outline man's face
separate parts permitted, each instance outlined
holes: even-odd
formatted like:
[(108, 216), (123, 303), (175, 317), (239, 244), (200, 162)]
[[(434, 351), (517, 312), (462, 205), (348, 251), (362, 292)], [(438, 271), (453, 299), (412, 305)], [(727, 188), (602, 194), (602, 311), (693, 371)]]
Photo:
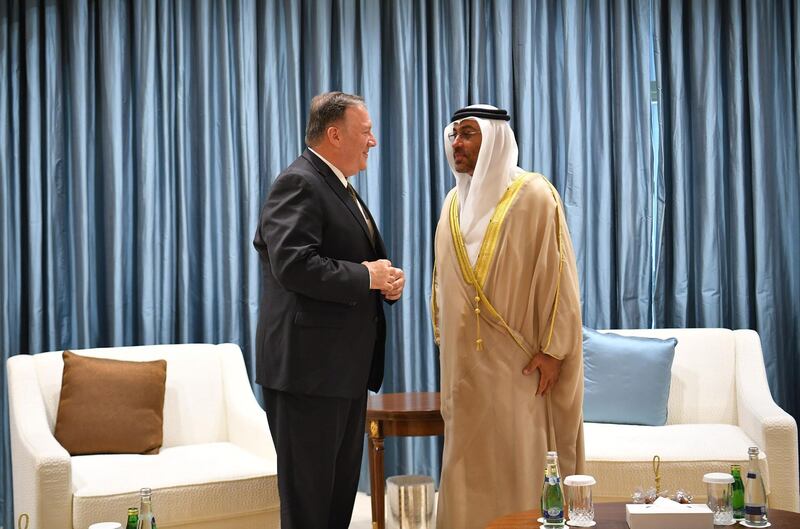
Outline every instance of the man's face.
[(351, 176), (367, 168), (368, 151), (377, 145), (377, 141), (372, 132), (372, 123), (367, 110), (362, 106), (351, 106), (346, 109), (342, 123), (338, 126), (341, 140), (340, 146), (341, 164), (340, 168), (345, 176)]
[(455, 168), (457, 172), (473, 175), (477, 162), (482, 139), (480, 127), (476, 120), (470, 119), (466, 119), (456, 124), (453, 129), (453, 138), (451, 139), (454, 159)]

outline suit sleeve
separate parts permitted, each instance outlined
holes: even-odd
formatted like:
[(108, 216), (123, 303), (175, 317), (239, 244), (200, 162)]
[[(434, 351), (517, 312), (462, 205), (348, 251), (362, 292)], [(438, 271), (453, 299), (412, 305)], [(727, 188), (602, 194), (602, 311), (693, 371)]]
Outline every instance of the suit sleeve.
[(273, 273), (280, 284), (287, 289), (318, 300), (354, 305), (369, 299), (369, 273), (366, 267), (359, 263), (334, 259), (322, 256), (319, 251), (322, 242), (323, 226), (322, 210), (311, 186), (300, 174), (285, 173), (275, 181), (262, 211), (259, 223), (259, 234), (265, 244)]

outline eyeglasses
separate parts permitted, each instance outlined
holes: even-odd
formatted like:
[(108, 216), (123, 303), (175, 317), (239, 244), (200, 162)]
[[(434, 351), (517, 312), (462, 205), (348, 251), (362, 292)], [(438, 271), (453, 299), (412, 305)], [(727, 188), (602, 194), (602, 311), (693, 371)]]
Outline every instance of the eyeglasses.
[(463, 141), (468, 141), (474, 136), (482, 134), (478, 131), (466, 131), (462, 132), (451, 132), (448, 136), (449, 139), (453, 144), (459, 136)]

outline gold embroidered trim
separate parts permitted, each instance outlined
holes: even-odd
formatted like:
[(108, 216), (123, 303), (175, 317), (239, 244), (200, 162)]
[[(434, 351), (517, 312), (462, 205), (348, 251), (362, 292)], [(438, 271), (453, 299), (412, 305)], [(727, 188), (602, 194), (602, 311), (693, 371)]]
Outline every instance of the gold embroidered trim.
[(459, 217), (459, 204), (457, 191), (453, 194), (450, 205), (450, 227), (459, 262), (464, 280), (470, 283), (469, 276), (473, 273), (482, 287), (484, 283), (498, 243), (500, 229), (513, 201), (521, 188), (534, 174), (526, 173), (520, 176), (508, 187), (494, 211), (483, 239), (474, 270), (471, 266), (461, 232)]
[(473, 286), (476, 294), (474, 300), (475, 304), (473, 309), (476, 316), (476, 351), (482, 351), (483, 342), (480, 331), (481, 302), (487, 310), (490, 316), (503, 326), (514, 341), (530, 358), (533, 354), (528, 350), (519, 334), (509, 327), (505, 321), (492, 305), (483, 292), (482, 287), (489, 266), (496, 250), (500, 229), (512, 202), (521, 188), (533, 176), (528, 173), (522, 175), (509, 186), (495, 209), (480, 249), (478, 260), (474, 269), (470, 264), (460, 227), (458, 201), (457, 192), (453, 194), (450, 205), (450, 227), (454, 246), (464, 281)]
[(434, 336), (434, 340), (437, 345), (440, 344), (440, 334), (438, 312), (438, 306), (437, 295), (438, 285), (436, 273), (436, 261), (434, 257), (434, 263), (433, 267), (432, 280), (431, 307), (430, 305), (432, 323)]
[(520, 189), (530, 178), (531, 174), (523, 174), (512, 183), (507, 189), (497, 206), (491, 218), (482, 242), (476, 263), (475, 270), (476, 278), (482, 287), (485, 283), (486, 277), (499, 240), (499, 233), (509, 209)]

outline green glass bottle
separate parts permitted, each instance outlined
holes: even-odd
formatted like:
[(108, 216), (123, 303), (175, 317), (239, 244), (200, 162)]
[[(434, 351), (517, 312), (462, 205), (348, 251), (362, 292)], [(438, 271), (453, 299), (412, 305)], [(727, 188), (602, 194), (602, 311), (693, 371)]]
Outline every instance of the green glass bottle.
[(731, 500), (733, 515), (735, 520), (743, 520), (745, 517), (745, 500), (744, 485), (741, 476), (741, 467), (737, 464), (733, 464), (731, 467), (731, 474), (735, 480), (732, 485)]
[[(540, 511), (542, 514), (539, 521), (543, 523), (546, 510), (545, 503), (544, 487), (540, 499)], [(547, 480), (547, 468), (545, 465), (544, 474), (544, 481), (546, 484)]]
[(132, 507), (128, 509), (126, 529), (137, 529), (138, 519), (138, 507)]
[(563, 527), (565, 522), (564, 513), (564, 497), (558, 467), (557, 452), (547, 452), (545, 479), (543, 485), (541, 502), (542, 508), (542, 515), (545, 521), (542, 527), (547, 528), (559, 528)]

